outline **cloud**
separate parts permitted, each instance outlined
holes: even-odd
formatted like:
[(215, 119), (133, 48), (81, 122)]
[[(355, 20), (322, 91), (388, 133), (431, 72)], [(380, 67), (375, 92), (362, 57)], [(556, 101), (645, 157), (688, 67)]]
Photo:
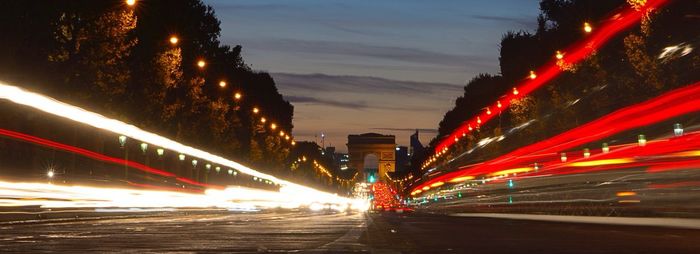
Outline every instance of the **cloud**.
[(395, 61), (399, 62), (416, 63), (426, 65), (459, 66), (468, 66), (474, 64), (480, 64), (485, 61), (494, 60), (488, 57), (476, 55), (469, 55), (449, 54), (415, 48), (405, 47), (372, 45), (363, 43), (314, 40), (306, 40), (283, 38), (270, 38), (256, 40), (251, 46), (271, 50), (285, 52), (308, 53), (316, 55), (324, 55), (360, 57), (365, 57)]
[(409, 132), (415, 132), (416, 130), (420, 132), (418, 133), (437, 133), (437, 129), (432, 129), (416, 128), (418, 129), (410, 128), (371, 128), (374, 130), (390, 131)]
[(415, 95), (428, 96), (432, 94), (441, 93), (453, 94), (463, 92), (463, 86), (444, 83), (431, 82), (401, 81), (375, 77), (360, 76), (313, 74), (273, 73), (272, 75), (281, 89), (294, 91), (333, 92), (355, 92), (380, 93), (389, 93), (403, 95)]
[(328, 99), (318, 98), (303, 96), (295, 96), (285, 96), (285, 99), (293, 103), (299, 103), (318, 104), (339, 107), (344, 108), (359, 109), (363, 109), (368, 107), (366, 102), (344, 102), (333, 100)]
[(528, 28), (536, 28), (537, 26), (536, 17), (525, 16), (519, 17), (496, 16), (486, 15), (473, 15), (470, 17), (482, 20), (493, 21), (518, 24), (524, 26)]

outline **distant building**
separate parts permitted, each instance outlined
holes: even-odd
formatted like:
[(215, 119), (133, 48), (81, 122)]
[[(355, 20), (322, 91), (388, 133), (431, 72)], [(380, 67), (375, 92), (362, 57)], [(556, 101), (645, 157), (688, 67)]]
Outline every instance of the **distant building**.
[(405, 146), (398, 146), (395, 153), (396, 155), (396, 170), (397, 174), (401, 174), (407, 171), (408, 170), (410, 165), (409, 148)]
[(336, 153), (335, 155), (337, 165), (338, 165), (341, 171), (344, 171), (348, 169), (349, 167), (349, 155), (345, 153)]
[(423, 153), (425, 149), (423, 145), (421, 143), (419, 137), (419, 133), (417, 129), (414, 134), (410, 136), (410, 145), (408, 153), (409, 158), (414, 155), (417, 154), (423, 154)]

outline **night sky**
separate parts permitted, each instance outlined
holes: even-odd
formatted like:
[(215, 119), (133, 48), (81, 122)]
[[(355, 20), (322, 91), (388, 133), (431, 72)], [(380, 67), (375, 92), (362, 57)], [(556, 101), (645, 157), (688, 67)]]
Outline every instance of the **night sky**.
[(326, 133), (325, 146), (336, 146), (339, 151), (346, 151), (347, 135), (371, 132), (396, 135), (398, 144), (407, 145), (409, 137), (415, 129), (421, 129), (424, 144), (434, 137), (436, 128), (444, 113), (452, 107), (455, 99), (462, 94), (462, 86), (479, 72), (498, 73), (499, 42), (505, 31), (533, 31), (536, 27), (539, 0), (494, 0), (488, 1), (456, 0), (434, 1), (412, 0), (391, 1), (281, 0), (205, 0), (215, 11), (221, 22), (223, 43), (231, 45), (242, 44), (244, 60), (255, 69), (270, 72), (275, 80), (280, 91), (295, 107), (294, 134), (297, 140), (320, 141), (320, 132)]

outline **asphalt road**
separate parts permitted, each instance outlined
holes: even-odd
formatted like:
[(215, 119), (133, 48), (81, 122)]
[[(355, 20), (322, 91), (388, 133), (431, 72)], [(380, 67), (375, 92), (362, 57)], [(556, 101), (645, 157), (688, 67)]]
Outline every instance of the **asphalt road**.
[(315, 253), (557, 253), (697, 253), (700, 248), (700, 230), (631, 226), (621, 226), (459, 217), (425, 214), (396, 214), (390, 213), (368, 214), (330, 214), (297, 212), (241, 214), (216, 212), (195, 214), (113, 219), (101, 219), (0, 225), (0, 253), (38, 253), (61, 252), (74, 253), (97, 252), (127, 252), (138, 253), (161, 252), (196, 253), (218, 252), (229, 253), (288, 252)]

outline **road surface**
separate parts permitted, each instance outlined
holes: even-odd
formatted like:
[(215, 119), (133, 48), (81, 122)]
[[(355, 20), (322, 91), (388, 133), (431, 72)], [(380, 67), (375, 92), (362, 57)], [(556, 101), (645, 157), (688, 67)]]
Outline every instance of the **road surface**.
[(242, 213), (223, 213), (219, 211), (210, 213), (160, 215), (151, 217), (89, 219), (68, 221), (10, 224), (6, 223), (0, 224), (0, 253), (99, 252), (129, 252), (230, 253), (289, 252), (312, 253), (696, 253), (700, 248), (700, 230), (630, 226), (583, 224), (483, 218), (459, 217), (416, 213), (412, 214), (379, 213), (363, 214), (290, 212)]

